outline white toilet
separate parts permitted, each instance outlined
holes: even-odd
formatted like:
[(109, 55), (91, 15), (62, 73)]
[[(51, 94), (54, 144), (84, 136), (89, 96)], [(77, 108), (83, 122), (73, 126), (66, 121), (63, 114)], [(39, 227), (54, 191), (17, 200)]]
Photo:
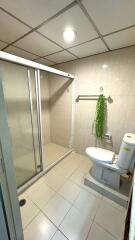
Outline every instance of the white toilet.
[(135, 160), (135, 134), (130, 133), (126, 133), (124, 136), (121, 146), (120, 150), (119, 155), (117, 155), (113, 152), (105, 149), (94, 147), (89, 147), (86, 149), (86, 153), (89, 158), (93, 161), (93, 166), (91, 170), (90, 171), (91, 176), (102, 183), (110, 186), (114, 188), (115, 189), (119, 189), (120, 185), (120, 178), (121, 174), (122, 174), (133, 171)]

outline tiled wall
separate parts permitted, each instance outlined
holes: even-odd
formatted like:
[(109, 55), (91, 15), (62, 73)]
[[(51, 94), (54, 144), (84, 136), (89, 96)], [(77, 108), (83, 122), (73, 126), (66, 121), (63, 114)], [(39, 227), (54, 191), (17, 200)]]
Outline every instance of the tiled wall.
[(48, 76), (50, 89), (50, 113), (51, 139), (54, 143), (67, 147), (69, 146), (70, 137), (71, 133), (71, 110), (72, 96), (71, 81), (69, 81), (65, 78), (53, 74), (49, 74)]
[(41, 95), (42, 117), (42, 124), (43, 140), (43, 144), (48, 144), (46, 143), (52, 142), (65, 147), (68, 147), (70, 139), (71, 127), (71, 104), (72, 100), (71, 95), (72, 94), (71, 87), (71, 82), (64, 78), (53, 74), (42, 72), (41, 73)]
[[(86, 147), (91, 146), (100, 145), (108, 149), (112, 149), (118, 153), (120, 146), (124, 133), (129, 132), (135, 133), (135, 46), (102, 54), (77, 60), (70, 62), (57, 65), (54, 67), (66, 71), (75, 75), (75, 84), (76, 98), (80, 94), (100, 94), (99, 90), (100, 86), (103, 86), (105, 96), (110, 95), (113, 100), (111, 104), (107, 103), (107, 131), (111, 132), (112, 136), (112, 140), (111, 143), (104, 142), (97, 142), (95, 138), (92, 134), (92, 125), (95, 115), (96, 101), (80, 101), (79, 103), (75, 103), (75, 120), (74, 143), (74, 147), (77, 152), (84, 153)], [(55, 128), (58, 128), (58, 123), (55, 121)], [(108, 68), (103, 68), (104, 64), (108, 65)], [(68, 105), (65, 104), (65, 109), (68, 109)]]

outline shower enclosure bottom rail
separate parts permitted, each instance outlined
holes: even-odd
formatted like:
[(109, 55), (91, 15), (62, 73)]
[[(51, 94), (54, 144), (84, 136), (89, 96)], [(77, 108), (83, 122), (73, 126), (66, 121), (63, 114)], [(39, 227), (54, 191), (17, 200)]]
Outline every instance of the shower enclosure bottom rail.
[(60, 162), (70, 154), (73, 152), (73, 149), (70, 149), (68, 152), (63, 155), (57, 160), (45, 169), (43, 170), (27, 182), (22, 186), (18, 188), (17, 192), (19, 196), (21, 193), (22, 193), (33, 184), (38, 180), (49, 171)]

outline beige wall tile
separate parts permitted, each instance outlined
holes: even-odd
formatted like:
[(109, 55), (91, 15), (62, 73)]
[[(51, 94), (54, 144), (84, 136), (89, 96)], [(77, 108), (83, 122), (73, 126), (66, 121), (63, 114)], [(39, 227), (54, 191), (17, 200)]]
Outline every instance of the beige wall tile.
[[(96, 105), (96, 101), (87, 101), (76, 103), (75, 116), (75, 121), (74, 144), (75, 150), (81, 153), (84, 153), (86, 146), (101, 146), (116, 151), (118, 154), (120, 146), (124, 133), (129, 132), (135, 133), (135, 68), (135, 46), (119, 50), (106, 53), (73, 61), (66, 63), (56, 65), (55, 67), (61, 70), (66, 71), (75, 75), (76, 87), (76, 97), (80, 94), (99, 94), (99, 87), (103, 86), (104, 91), (103, 92), (106, 96), (110, 95), (113, 100), (112, 104), (107, 103), (107, 120), (106, 127), (107, 131), (111, 132), (112, 136), (112, 142), (108, 143), (104, 141), (95, 141), (95, 138), (92, 134), (92, 125), (95, 115)], [(109, 66), (105, 70), (101, 67), (105, 64)]]

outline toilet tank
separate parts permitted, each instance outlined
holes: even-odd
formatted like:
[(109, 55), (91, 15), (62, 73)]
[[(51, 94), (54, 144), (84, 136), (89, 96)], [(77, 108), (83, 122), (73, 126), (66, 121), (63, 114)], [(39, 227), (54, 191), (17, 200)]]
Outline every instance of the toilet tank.
[(121, 168), (127, 170), (130, 168), (131, 163), (134, 158), (135, 148), (135, 134), (130, 133), (126, 133), (124, 136), (120, 149), (119, 156), (118, 155), (117, 165)]

